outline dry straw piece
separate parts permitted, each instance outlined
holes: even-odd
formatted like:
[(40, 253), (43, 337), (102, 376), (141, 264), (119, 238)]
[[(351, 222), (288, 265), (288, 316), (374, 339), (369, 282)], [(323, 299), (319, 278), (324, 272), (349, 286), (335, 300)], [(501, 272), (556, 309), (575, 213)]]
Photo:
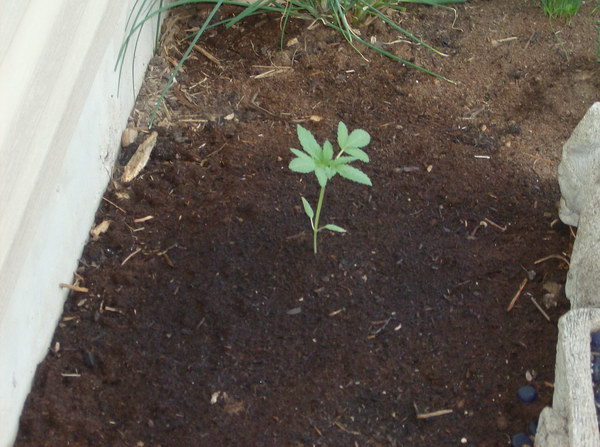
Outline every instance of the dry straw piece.
[(138, 148), (125, 167), (121, 178), (121, 182), (126, 183), (134, 179), (146, 165), (149, 159), (150, 155), (156, 144), (158, 135), (157, 131), (152, 133)]

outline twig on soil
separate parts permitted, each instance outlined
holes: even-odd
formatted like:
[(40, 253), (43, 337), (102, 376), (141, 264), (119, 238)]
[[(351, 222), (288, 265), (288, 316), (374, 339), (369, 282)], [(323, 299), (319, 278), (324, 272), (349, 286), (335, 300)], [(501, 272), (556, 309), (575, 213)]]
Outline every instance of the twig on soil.
[(59, 286), (61, 288), (66, 288), (72, 291), (77, 292), (85, 293), (89, 292), (89, 289), (85, 287), (77, 286), (79, 285), (73, 284), (74, 285), (64, 283), (60, 283)]
[(569, 268), (570, 266), (570, 262), (564, 256), (553, 254), (555, 255), (550, 255), (539, 259), (535, 261), (534, 260), (534, 264), (538, 264), (546, 261), (552, 259), (557, 259), (562, 261), (566, 263)]
[(203, 159), (199, 162), (199, 164), (202, 168), (210, 158), (222, 150), (226, 145), (226, 143), (223, 144), (223, 145), (216, 150), (210, 153)]
[(133, 220), (134, 223), (142, 223), (155, 218), (153, 217), (155, 216), (149, 215), (142, 218), (138, 218)]
[(342, 309), (339, 309), (330, 313), (329, 314), (330, 317), (336, 316), (337, 315), (345, 310), (345, 308), (340, 308)]
[(549, 322), (552, 320), (550, 318), (547, 314), (537, 302), (533, 296), (530, 296), (530, 298), (533, 303), (536, 307)]
[(127, 214), (127, 213), (124, 209), (117, 205), (115, 203), (104, 197), (102, 199), (116, 208), (125, 214)]
[(501, 231), (504, 232), (507, 230), (508, 226), (501, 226), (493, 221), (486, 217), (484, 220), (491, 225), (497, 228)]
[(467, 237), (467, 239), (473, 240), (478, 230), (483, 227), (484, 228), (488, 226), (487, 222), (483, 221), (480, 221), (480, 222)]
[(206, 319), (205, 317), (195, 326), (195, 330), (197, 330), (205, 323)]
[(311, 423), (311, 425), (315, 431), (319, 436), (323, 436), (322, 433), (315, 425)]
[(141, 248), (139, 248), (125, 258), (121, 264), (121, 266), (125, 265), (130, 259), (141, 251)]
[(299, 239), (306, 237), (306, 232), (304, 231), (302, 231), (298, 233), (297, 234), (286, 237), (286, 240), (290, 240)]
[(361, 435), (361, 433), (357, 431), (354, 431), (350, 430), (344, 426), (344, 425), (337, 421), (333, 424), (343, 431), (350, 434), (355, 435)]
[(372, 324), (382, 324), (382, 326), (376, 330), (376, 331), (371, 334), (367, 336), (367, 339), (372, 339), (374, 338), (386, 328), (390, 322), (392, 318), (391, 315), (388, 319), (380, 322), (375, 322)]
[(507, 308), (507, 312), (510, 312), (521, 295), (529, 279), (525, 278), (521, 283), (519, 288), (517, 292), (512, 299), (508, 307)]
[(175, 243), (171, 245), (164, 250), (157, 253), (158, 256), (162, 256), (166, 254), (169, 251), (174, 248), (179, 244)]
[(491, 45), (495, 47), (503, 43), (510, 42), (518, 39), (518, 37), (507, 37), (509, 38), (497, 39), (499, 40), (492, 39), (491, 41)]
[(418, 413), (417, 411), (417, 416), (416, 414), (417, 419), (427, 419), (441, 416), (453, 413), (453, 409), (444, 409), (442, 410), (438, 410), (433, 412), (423, 413)]
[(166, 252), (165, 254), (164, 252), (163, 257), (164, 259), (167, 264), (168, 265), (172, 268), (175, 268), (175, 265)]
[(196, 45), (193, 47), (212, 62), (221, 68), (223, 66), (222, 65), (218, 58), (217, 58), (205, 49), (199, 46), (200, 45)]

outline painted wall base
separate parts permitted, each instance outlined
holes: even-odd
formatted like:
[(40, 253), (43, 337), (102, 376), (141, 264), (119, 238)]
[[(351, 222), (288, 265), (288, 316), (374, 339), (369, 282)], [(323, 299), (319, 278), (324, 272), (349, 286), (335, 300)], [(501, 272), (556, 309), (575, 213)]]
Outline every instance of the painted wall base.
[[(0, 0), (0, 116), (0, 282), (0, 447), (10, 447), (14, 441), (23, 404), (30, 389), (37, 364), (45, 357), (67, 293), (58, 283), (70, 283), (118, 153), (120, 136), (132, 108), (136, 94), (132, 88), (131, 53), (122, 77), (120, 95), (116, 96), (118, 76), (114, 69), (128, 14), (135, 1), (85, 0)], [(147, 26), (138, 44), (136, 60), (136, 86), (141, 84), (147, 63), (151, 56), (155, 27)]]

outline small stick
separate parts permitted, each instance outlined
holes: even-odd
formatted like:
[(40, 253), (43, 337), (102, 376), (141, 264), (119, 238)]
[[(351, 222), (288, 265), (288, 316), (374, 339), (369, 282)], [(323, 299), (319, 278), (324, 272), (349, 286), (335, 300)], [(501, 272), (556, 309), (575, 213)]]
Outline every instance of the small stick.
[(205, 49), (199, 46), (200, 45), (195, 45), (194, 48), (196, 49), (207, 58), (215, 64), (219, 66), (219, 67), (223, 67), (221, 63), (218, 59)]
[(507, 312), (510, 312), (523, 291), (529, 279), (525, 278), (521, 283), (519, 288), (507, 308)]
[(484, 221), (480, 221), (480, 222), (468, 236), (467, 238), (470, 239), (475, 239), (475, 236), (478, 230), (483, 227), (484, 228), (488, 226), (488, 224)]
[(150, 215), (140, 218), (134, 219), (133, 223), (142, 223), (155, 218), (153, 217), (155, 216)]
[(507, 230), (507, 226), (505, 226), (503, 227), (486, 217), (486, 218), (483, 219), (488, 223), (497, 228), (503, 232), (504, 232)]
[(533, 303), (536, 307), (549, 322), (551, 321), (550, 317), (547, 314), (537, 302), (533, 296), (530, 297), (530, 298)]
[(226, 145), (226, 143), (224, 143), (221, 147), (214, 151), (210, 153), (202, 160), (199, 163), (201, 167), (205, 167), (204, 166), (209, 159), (210, 158), (214, 155), (221, 151)]
[(423, 413), (417, 413), (417, 419), (427, 419), (431, 418), (445, 415), (453, 413), (453, 409), (442, 409), (444, 410), (433, 411), (435, 412)]
[(373, 324), (381, 324), (383, 325), (374, 332), (367, 337), (369, 339), (370, 339), (374, 338), (386, 328), (390, 322), (392, 318), (393, 317), (390, 317), (386, 320), (385, 320), (378, 322), (373, 322)]
[(75, 285), (68, 284), (64, 283), (60, 283), (59, 286), (61, 288), (66, 288), (72, 291), (77, 292), (85, 293), (89, 292), (89, 289), (88, 288)]
[(125, 258), (121, 265), (122, 266), (130, 260), (130, 259), (141, 251), (141, 248), (138, 248), (138, 249)]
[(102, 199), (110, 204), (125, 214), (127, 214), (127, 212), (122, 208), (115, 204), (115, 203), (104, 197)]
[(562, 261), (566, 263), (568, 267), (570, 267), (570, 263), (564, 256), (553, 254), (555, 255), (550, 255), (539, 259), (535, 261), (534, 260), (534, 264), (538, 264), (546, 261), (552, 259), (557, 259)]
[(335, 425), (340, 429), (345, 432), (354, 435), (361, 435), (361, 433), (357, 431), (354, 431), (350, 430), (344, 426), (344, 425), (336, 421), (334, 424)]
[(160, 252), (157, 253), (158, 256), (162, 256), (166, 254), (167, 252), (176, 247), (177, 247), (177, 243), (175, 243), (171, 245), (164, 250)]
[(170, 258), (166, 252), (165, 254), (164, 252), (163, 257), (165, 261), (171, 268), (175, 268), (175, 266), (173, 262)]

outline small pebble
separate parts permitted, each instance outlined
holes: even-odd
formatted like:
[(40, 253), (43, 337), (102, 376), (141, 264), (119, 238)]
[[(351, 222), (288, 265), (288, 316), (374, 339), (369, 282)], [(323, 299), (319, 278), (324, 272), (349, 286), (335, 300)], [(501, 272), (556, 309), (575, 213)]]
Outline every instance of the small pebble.
[(528, 403), (534, 402), (536, 400), (537, 396), (537, 391), (533, 386), (527, 385), (518, 389), (517, 394), (518, 398), (523, 402)]
[(592, 347), (596, 348), (600, 348), (600, 332), (595, 332), (591, 334), (591, 343)]
[(596, 391), (594, 395), (595, 404), (597, 409), (600, 409), (600, 389)]
[(531, 421), (528, 425), (528, 431), (531, 436), (535, 436), (537, 432), (538, 425), (538, 421)]
[(600, 384), (600, 357), (596, 356), (594, 356), (591, 367), (592, 377), (593, 382), (597, 384)]
[(533, 443), (530, 437), (527, 435), (523, 433), (519, 433), (512, 436), (512, 446), (515, 447), (532, 447)]

